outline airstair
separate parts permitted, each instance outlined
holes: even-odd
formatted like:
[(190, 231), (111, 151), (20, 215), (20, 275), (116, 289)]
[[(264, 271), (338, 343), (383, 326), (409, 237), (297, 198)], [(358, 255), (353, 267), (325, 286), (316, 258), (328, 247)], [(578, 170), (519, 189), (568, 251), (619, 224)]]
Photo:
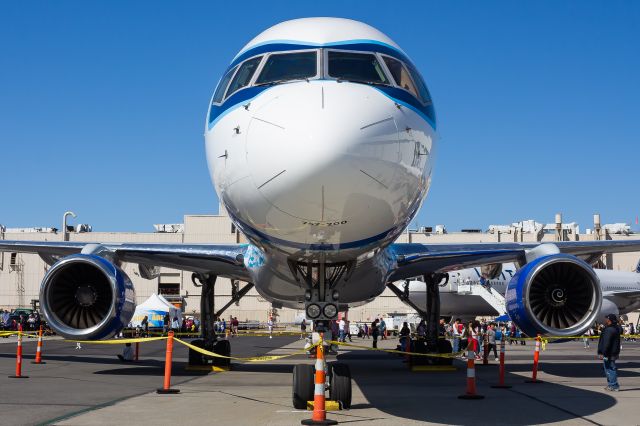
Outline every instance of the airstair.
[(474, 295), (482, 297), (488, 304), (494, 308), (499, 316), (507, 314), (505, 298), (497, 291), (488, 285), (484, 285), (477, 281), (468, 281), (463, 283), (459, 283), (457, 286), (457, 292), (461, 295)]

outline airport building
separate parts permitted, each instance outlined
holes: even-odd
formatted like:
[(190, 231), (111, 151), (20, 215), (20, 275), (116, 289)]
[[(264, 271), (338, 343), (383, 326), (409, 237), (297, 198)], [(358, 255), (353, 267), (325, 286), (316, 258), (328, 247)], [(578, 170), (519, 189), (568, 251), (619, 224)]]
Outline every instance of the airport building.
[[(232, 244), (246, 242), (220, 206), (220, 215), (185, 215), (183, 224), (154, 225), (155, 232), (144, 233), (134, 232), (90, 232), (91, 228), (84, 224), (65, 234), (54, 228), (34, 228), (14, 229), (0, 227), (0, 239), (13, 240), (55, 241), (94, 242), (115, 243), (119, 242), (172, 244), (185, 243)], [(472, 229), (448, 233), (443, 225), (407, 231), (398, 238), (398, 242), (425, 243), (460, 243), (483, 242), (590, 241), (600, 239), (622, 240), (638, 238), (638, 235), (630, 234), (629, 227), (623, 224), (601, 225), (596, 217), (593, 228), (581, 234), (579, 226), (574, 223), (563, 224), (558, 214), (555, 223), (546, 225), (532, 221), (527, 221), (505, 225), (491, 225), (488, 231)], [(35, 306), (38, 302), (39, 286), (50, 265), (36, 254), (12, 253), (0, 253), (0, 309)], [(191, 272), (160, 268), (158, 277), (150, 280), (142, 278), (138, 265), (124, 264), (123, 269), (131, 279), (135, 287), (138, 305), (154, 293), (163, 295), (168, 301), (182, 308), (186, 314), (200, 314), (200, 287), (194, 285)], [(292, 322), (304, 312), (275, 307), (263, 299), (253, 287), (238, 303), (234, 303), (224, 312), (223, 317), (235, 316), (240, 320), (265, 321), (272, 312), (276, 314), (279, 322)], [(369, 321), (378, 316), (393, 313), (413, 313), (412, 309), (403, 303), (388, 289), (371, 303), (350, 310), (349, 316), (352, 321)], [(638, 263), (640, 253), (623, 253), (603, 256), (599, 267), (632, 272)], [(231, 301), (232, 294), (245, 284), (219, 277), (216, 286), (215, 310), (219, 309)], [(628, 316), (631, 321), (638, 322), (638, 312)]]

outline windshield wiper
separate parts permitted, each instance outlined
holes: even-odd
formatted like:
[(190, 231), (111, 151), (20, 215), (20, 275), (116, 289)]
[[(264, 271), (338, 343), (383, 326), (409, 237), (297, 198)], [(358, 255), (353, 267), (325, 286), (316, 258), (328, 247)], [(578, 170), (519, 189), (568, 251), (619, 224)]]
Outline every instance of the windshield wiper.
[(284, 79), (277, 80), (266, 82), (254, 84), (254, 86), (262, 86), (273, 85), (290, 82), (295, 82), (304, 81), (309, 82), (309, 79), (305, 77), (305, 78)]
[(390, 84), (378, 81), (369, 81), (365, 80), (353, 79), (337, 78), (336, 80), (338, 83), (347, 82), (357, 83), (370, 85), (389, 86)]

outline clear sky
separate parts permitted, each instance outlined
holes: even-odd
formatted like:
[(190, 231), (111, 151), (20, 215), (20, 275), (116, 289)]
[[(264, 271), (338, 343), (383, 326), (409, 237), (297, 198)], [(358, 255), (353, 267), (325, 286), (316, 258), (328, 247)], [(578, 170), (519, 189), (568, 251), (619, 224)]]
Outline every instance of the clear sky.
[(217, 199), (209, 178), (204, 155), (203, 129), (208, 102), (221, 73), (238, 50), (259, 32), (283, 20), (312, 16), (337, 16), (361, 20), (385, 32), (409, 54), (423, 74), (434, 98), (441, 139), (432, 189), (417, 218), (418, 225), (446, 224), (449, 230), (508, 223), (530, 218), (551, 223), (556, 212), (563, 212), (565, 221), (579, 221), (584, 229), (591, 226), (593, 212), (600, 212), (605, 223), (634, 221), (640, 210), (637, 195), (640, 172), (640, 1), (431, 2), (329, 1), (319, 2), (110, 1), (0, 2), (0, 223), (8, 227), (59, 226), (63, 212), (70, 209), (79, 214), (77, 222), (93, 224), (95, 230), (152, 231), (151, 224), (181, 222), (184, 214), (217, 213)]

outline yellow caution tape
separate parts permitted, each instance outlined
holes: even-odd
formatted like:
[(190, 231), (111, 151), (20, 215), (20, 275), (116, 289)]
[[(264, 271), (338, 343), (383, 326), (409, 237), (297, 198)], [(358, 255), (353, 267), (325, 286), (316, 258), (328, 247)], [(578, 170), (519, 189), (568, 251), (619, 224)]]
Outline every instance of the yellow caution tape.
[(128, 338), (105, 340), (76, 340), (66, 339), (63, 341), (78, 343), (93, 344), (116, 345), (120, 345), (128, 343), (139, 343), (163, 340), (167, 339), (167, 337), (145, 337), (143, 338)]
[(214, 357), (249, 362), (261, 362), (266, 361), (277, 360), (288, 357), (305, 353), (313, 348), (317, 347), (317, 344), (303, 349), (289, 354), (277, 355), (271, 355), (248, 357), (238, 357), (224, 356), (204, 349), (191, 344), (182, 340), (178, 338), (174, 338), (174, 340), (188, 347), (193, 350), (202, 354)]
[(345, 342), (331, 341), (325, 341), (325, 342), (336, 345), (340, 346), (344, 346), (358, 348), (373, 351), (377, 351), (397, 354), (415, 356), (421, 356), (441, 358), (453, 358), (465, 353), (462, 351), (455, 353), (426, 353), (408, 352), (396, 350), (389, 349), (375, 348), (370, 347), (351, 344)]

